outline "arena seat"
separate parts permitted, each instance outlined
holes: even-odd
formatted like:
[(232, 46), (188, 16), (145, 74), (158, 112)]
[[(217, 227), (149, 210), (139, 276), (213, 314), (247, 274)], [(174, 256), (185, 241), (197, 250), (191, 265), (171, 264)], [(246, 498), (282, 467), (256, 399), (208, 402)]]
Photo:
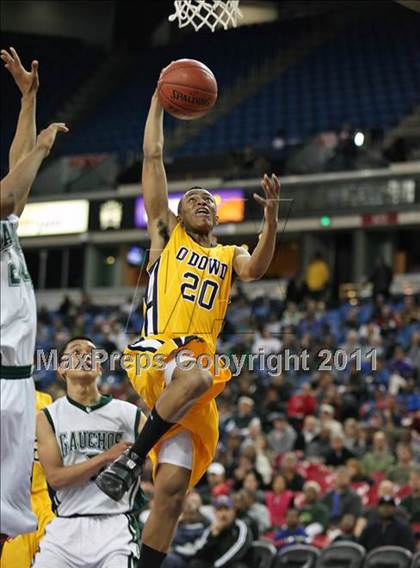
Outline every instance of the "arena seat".
[[(116, 152), (124, 154), (130, 151), (137, 151), (148, 111), (149, 101), (154, 89), (161, 69), (172, 61), (182, 58), (191, 57), (202, 61), (211, 68), (217, 78), (220, 94), (227, 87), (233, 84), (253, 67), (259, 67), (275, 47), (288, 46), (299, 24), (293, 22), (288, 26), (275, 23), (245, 26), (225, 32), (221, 31), (212, 32), (202, 31), (198, 34), (189, 34), (184, 40), (174, 45), (139, 51), (129, 54), (133, 62), (122, 83), (98, 108), (72, 130), (72, 135), (62, 144), (61, 153), (73, 154), (87, 152)], [(165, 123), (166, 132), (175, 125), (175, 119), (166, 114)]]
[(361, 129), (380, 128), (386, 130), (394, 125), (420, 101), (420, 38), (415, 22), (408, 13), (398, 16), (398, 26), (393, 19), (386, 18), (377, 25), (370, 21), (363, 22), (356, 26), (352, 24), (336, 37), (315, 48), (312, 52), (244, 101), (216, 123), (203, 131), (179, 150), (178, 155), (205, 154), (210, 146), (219, 151), (255, 143), (268, 147), (277, 130), (283, 128), (288, 139), (304, 139), (316, 133), (337, 128), (347, 121)]
[[(375, 128), (390, 129), (420, 101), (420, 39), (414, 19), (408, 14), (398, 14), (398, 22), (384, 14), (379, 26), (368, 20), (355, 25), (350, 24), (336, 37), (326, 41), (259, 89), (256, 94), (247, 97), (230, 112), (189, 140), (177, 150), (174, 157), (220, 154), (251, 144), (255, 147), (268, 149), (278, 129), (283, 128), (288, 140), (300, 141), (325, 130), (335, 129), (348, 122), (361, 129)], [(174, 59), (193, 56), (207, 64), (217, 76), (220, 94), (266, 61), (275, 52), (288, 47), (302, 28), (302, 20), (245, 26), (225, 32), (190, 34), (176, 44), (129, 53), (131, 64), (121, 81), (98, 107), (72, 129), (72, 135), (64, 139), (58, 152), (66, 154), (113, 152), (125, 157), (138, 150), (150, 98), (160, 69)], [(98, 63), (99, 51), (85, 46), (75, 40), (52, 38), (55, 47), (51, 50), (51, 38), (31, 38), (27, 36), (6, 37), (5, 44), (16, 45), (23, 54), (26, 63), (30, 57), (39, 57), (43, 96), (40, 100), (39, 115), (40, 125), (44, 125), (65, 102)], [(6, 81), (4, 96), (12, 106), (2, 113), (2, 123), (11, 137), (18, 103), (12, 92), (14, 84)], [(171, 116), (166, 116), (166, 132), (170, 131), (177, 122)], [(305, 23), (308, 29), (315, 25), (309, 17)], [(72, 67), (72, 73), (62, 73), (67, 64)], [(361, 318), (367, 317), (363, 311)]]
[(263, 540), (257, 540), (252, 543), (251, 549), (250, 553), (246, 556), (246, 563), (256, 568), (271, 568), (274, 558), (276, 554), (276, 549), (273, 544), (267, 541)]
[(350, 542), (338, 542), (332, 544), (321, 552), (321, 555), (317, 563), (316, 568), (361, 568), (366, 552), (363, 546), (356, 543)]
[(412, 561), (411, 568), (420, 568), (420, 550), (416, 552), (412, 559)]
[(394, 546), (385, 546), (375, 549), (368, 553), (365, 559), (364, 568), (410, 568), (412, 559), (412, 553), (406, 549)]
[[(3, 46), (14, 46), (17, 50), (24, 65), (29, 68), (31, 60), (39, 59), (40, 93), (37, 103), (37, 121), (40, 128), (44, 128), (66, 101), (97, 66), (102, 56), (103, 51), (95, 47), (86, 46), (78, 40), (70, 38), (24, 34), (2, 33)], [(6, 167), (7, 153), (14, 131), (19, 110), (20, 98), (16, 87), (12, 78), (7, 76), (7, 72), (2, 70), (1, 91), (1, 98), (8, 103), (1, 105), (2, 141), (2, 150), (1, 155), (3, 172)]]
[(320, 556), (319, 550), (313, 546), (301, 544), (302, 545), (292, 545), (279, 552), (273, 564), (273, 568), (315, 568), (317, 561)]

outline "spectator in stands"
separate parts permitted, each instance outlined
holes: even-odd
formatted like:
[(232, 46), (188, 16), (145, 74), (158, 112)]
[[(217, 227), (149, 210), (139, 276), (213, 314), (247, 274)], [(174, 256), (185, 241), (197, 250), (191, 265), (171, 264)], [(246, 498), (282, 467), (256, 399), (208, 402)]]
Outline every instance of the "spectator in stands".
[(234, 429), (238, 430), (241, 435), (245, 436), (248, 434), (250, 422), (255, 418), (254, 407), (254, 400), (247, 396), (241, 396), (238, 401), (237, 412), (233, 416), (226, 426), (226, 431), (228, 432)]
[(348, 460), (354, 457), (353, 453), (345, 447), (344, 442), (344, 436), (340, 434), (332, 434), (330, 438), (330, 442), (331, 448), (327, 453), (325, 459), (325, 464), (333, 467), (342, 466), (346, 464)]
[(282, 344), (278, 337), (274, 337), (271, 331), (267, 327), (263, 327), (260, 331), (255, 334), (255, 340), (252, 348), (252, 352), (256, 354), (261, 354), (268, 355), (278, 353), (280, 352)]
[(335, 489), (327, 493), (322, 500), (322, 502), (328, 509), (330, 517), (330, 522), (334, 525), (338, 525), (345, 514), (352, 514), (357, 519), (362, 515), (362, 505), (360, 497), (351, 489), (350, 482), (350, 471), (345, 467), (339, 467), (336, 472)]
[(247, 474), (253, 471), (262, 479), (261, 475), (256, 469), (255, 456), (256, 458), (255, 448), (249, 446), (243, 449), (242, 449), (238, 459), (234, 465), (236, 466), (233, 472), (233, 478), (234, 482), (233, 489), (236, 491), (242, 489), (245, 478)]
[(310, 537), (313, 537), (324, 532), (327, 528), (329, 523), (329, 514), (325, 505), (320, 501), (321, 489), (319, 484), (314, 481), (307, 481), (304, 486), (303, 490), (305, 498), (304, 505), (300, 508), (299, 517), (300, 522), (304, 525), (307, 533)]
[(397, 344), (394, 349), (393, 357), (389, 363), (388, 367), (392, 373), (396, 373), (404, 378), (408, 378), (414, 375), (414, 367), (412, 361), (407, 357), (404, 349), (401, 345)]
[(356, 519), (354, 515), (350, 514), (346, 514), (342, 518), (338, 527), (329, 531), (328, 535), (330, 539), (330, 542), (342, 542), (344, 541), (357, 542), (357, 538), (355, 534), (356, 528)]
[(312, 458), (319, 457), (321, 452), (320, 429), (319, 420), (314, 416), (307, 416), (304, 420), (303, 426), (301, 431), (298, 435), (295, 445), (295, 450), (299, 450), (303, 452), (306, 458)]
[(256, 519), (252, 516), (250, 512), (250, 508), (252, 503), (252, 498), (249, 493), (244, 490), (240, 490), (232, 495), (232, 499), (236, 512), (237, 518), (243, 520), (248, 526), (252, 534), (253, 540), (258, 540), (260, 533), (259, 525)]
[(293, 449), (297, 437), (297, 433), (288, 422), (284, 414), (280, 413), (273, 413), (268, 416), (268, 419), (272, 426), (272, 428), (268, 434), (267, 437), (268, 446), (277, 454), (282, 454)]
[(247, 522), (251, 530), (255, 540), (259, 539), (259, 535), (267, 532), (271, 525), (270, 514), (267, 507), (261, 503), (258, 503), (255, 499), (255, 494), (245, 489), (243, 489), (233, 495), (233, 501), (239, 518)]
[(342, 435), (343, 431), (341, 423), (334, 418), (334, 407), (329, 404), (322, 404), (320, 408), (320, 419), (321, 429), (327, 429), (331, 435)]
[(401, 507), (405, 509), (409, 517), (410, 523), (420, 523), (420, 467), (416, 465), (410, 475), (409, 482), (411, 489), (411, 494), (402, 500)]
[(320, 300), (324, 298), (326, 290), (330, 277), (329, 267), (327, 263), (320, 252), (316, 252), (307, 267), (305, 275), (305, 283), (310, 297), (316, 300)]
[[(289, 299), (286, 304), (286, 308), (283, 313), (280, 321), (281, 321), (282, 328), (291, 326), (296, 327), (299, 323), (302, 317), (302, 315), (298, 307), (298, 303)], [(302, 299), (300, 296), (300, 300)]]
[(350, 357), (354, 353), (360, 350), (361, 346), (359, 342), (359, 336), (358, 331), (354, 330), (355, 329), (350, 329), (347, 333), (345, 342), (339, 346), (342, 350), (346, 352), (347, 356)]
[(188, 564), (195, 551), (194, 543), (201, 538), (205, 530), (210, 524), (210, 520), (200, 512), (200, 506), (201, 500), (199, 496), (196, 492), (189, 493), (185, 500), (183, 511), (178, 523), (172, 544), (171, 550), (162, 564), (162, 568), (185, 568)]
[(399, 443), (396, 448), (397, 458), (397, 464), (390, 468), (387, 474), (387, 478), (402, 487), (407, 485), (409, 482), (410, 474), (412, 470), (413, 466), (413, 457), (411, 448), (408, 444), (404, 443)]
[(369, 475), (380, 472), (386, 474), (387, 472), (394, 463), (394, 457), (389, 450), (386, 436), (383, 431), (379, 431), (374, 434), (372, 451), (366, 453), (362, 460), (362, 462), (365, 472)]
[(315, 374), (315, 380), (314, 384), (315, 390), (315, 394), (318, 404), (322, 404), (325, 400), (326, 393), (331, 386), (335, 384), (334, 376), (331, 371), (322, 370)]
[(413, 331), (411, 338), (411, 344), (408, 353), (408, 357), (411, 361), (413, 365), (415, 370), (417, 383), (420, 383), (420, 331)]
[(72, 313), (75, 313), (75, 305), (71, 299), (68, 295), (65, 295), (62, 302), (59, 307), (59, 313), (65, 317), (66, 317)]
[(354, 418), (347, 418), (344, 423), (344, 444), (346, 448), (356, 455), (358, 454), (358, 421)]
[(418, 299), (414, 296), (410, 295), (405, 295), (403, 301), (404, 305), (403, 309), (400, 314), (400, 318), (403, 325), (407, 325), (415, 323), (420, 321), (420, 307)]
[(276, 531), (273, 538), (275, 546), (279, 549), (299, 543), (305, 543), (308, 539), (308, 535), (303, 525), (300, 524), (299, 517), (299, 511), (293, 507), (288, 509), (286, 516), (286, 525), (281, 528), (280, 530)]
[(376, 360), (376, 369), (372, 369), (370, 373), (369, 373), (372, 380), (373, 385), (376, 387), (381, 387), (388, 390), (389, 383), (391, 375), (390, 371), (387, 365), (385, 357), (379, 353)]
[[(292, 505), (293, 491), (288, 491), (284, 479), (276, 483), (281, 487), (272, 499), (269, 513), (264, 489), (272, 484), (271, 464), (279, 465), (287, 446), (266, 446), (266, 437), (256, 416), (260, 418), (270, 440), (271, 424), (267, 419), (271, 413), (286, 412), (293, 395), (293, 403), (310, 387), (301, 387), (303, 380), (313, 388), (321, 418), (311, 414), (305, 417), (300, 430), (300, 420), (296, 420), (297, 437), (293, 447), (299, 460), (320, 461), (330, 448), (331, 430), (335, 435), (342, 433), (344, 424), (345, 447), (361, 459), (370, 447), (371, 432), (384, 430), (391, 449), (398, 440), (396, 465), (391, 463), (385, 474), (399, 484), (403, 484), (411, 467), (416, 474), (418, 465), (408, 464), (408, 452), (401, 448), (409, 443), (414, 462), (420, 461), (420, 411), (416, 405), (420, 394), (420, 386), (408, 374), (397, 396), (388, 396), (390, 374), (414, 372), (420, 333), (415, 331), (420, 309), (412, 297), (405, 297), (403, 309), (391, 306), (378, 296), (377, 309), (372, 316), (374, 305), (365, 304), (349, 310), (347, 305), (327, 312), (322, 304), (311, 301), (296, 306), (290, 304), (282, 314), (274, 308), (267, 297), (256, 305), (242, 294), (228, 313), (233, 328), (229, 333), (229, 348), (234, 352), (250, 352), (253, 341), (240, 332), (250, 328), (251, 314), (265, 323), (269, 319), (268, 329), (272, 332), (281, 326), (283, 347), (293, 351), (304, 346), (312, 354), (326, 345), (339, 345), (351, 353), (358, 348), (366, 349), (381, 336), (383, 349), (377, 358), (377, 372), (362, 365), (361, 377), (368, 388), (365, 403), (352, 405), (354, 414), (348, 415), (345, 402), (350, 384), (346, 373), (316, 372), (316, 365), (303, 377), (287, 372), (270, 378), (264, 384), (257, 373), (244, 373), (229, 384), (217, 401), (221, 408), (220, 441), (216, 461), (210, 468), (208, 479), (198, 488), (207, 504), (220, 494), (229, 494), (236, 480), (236, 490), (245, 489), (255, 499), (249, 509), (259, 524), (260, 532), (265, 533), (264, 510), (269, 516), (269, 523), (281, 527), (284, 523), (288, 506)], [(58, 338), (65, 338), (77, 328), (79, 335), (92, 333), (98, 337), (108, 333), (111, 342), (119, 344), (122, 329), (114, 323), (127, 320), (122, 308), (82, 307), (75, 305), (76, 317), (66, 318), (58, 312), (43, 310), (39, 318), (38, 339), (46, 350), (51, 348)], [(374, 494), (376, 485), (356, 460), (350, 460), (353, 484), (367, 482), (370, 486), (369, 503), (374, 505), (372, 509), (364, 512), (371, 522), (379, 520)], [(412, 523), (420, 522), (420, 471), (418, 477), (410, 475), (411, 495), (402, 501)], [(300, 512), (300, 522), (305, 525), (313, 509), (318, 517), (318, 505), (329, 511), (324, 499), (311, 502), (304, 485), (305, 501)], [(329, 495), (328, 505), (333, 511), (343, 502), (349, 510), (354, 503), (345, 490), (335, 502)], [(388, 480), (378, 485), (379, 497), (395, 496), (395, 488)], [(333, 527), (345, 535), (350, 520), (344, 515), (339, 520), (333, 519)], [(134, 396), (125, 379), (118, 383), (118, 396), (125, 398)], [(53, 396), (62, 395), (59, 384), (55, 383), (48, 387)], [(201, 513), (214, 517), (213, 507), (209, 505), (200, 508)], [(398, 340), (406, 350), (411, 338), (410, 354), (395, 348)], [(324, 325), (332, 313), (334, 322), (328, 330)], [(396, 506), (395, 519), (404, 520), (400, 508)], [(377, 459), (373, 457), (369, 460), (375, 471)], [(273, 512), (282, 518), (273, 523)], [(378, 480), (382, 471), (370, 474)], [(412, 358), (409, 368), (404, 362)], [(295, 500), (298, 505), (300, 495)]]
[(347, 387), (346, 392), (346, 397), (348, 397), (352, 410), (357, 417), (358, 413), (357, 407), (367, 400), (369, 396), (366, 381), (360, 369), (356, 360), (351, 361), (351, 367), (350, 372), (345, 382)]
[(250, 549), (252, 541), (252, 532), (243, 520), (236, 518), (236, 513), (232, 500), (226, 496), (221, 496), (214, 502), (215, 514), (215, 519), (211, 526), (205, 530), (201, 538), (195, 544), (194, 557), (192, 561), (188, 564), (188, 568), (212, 568), (219, 565), (228, 568), (248, 568), (244, 561), (246, 556)]
[(374, 483), (371, 477), (367, 476), (364, 472), (363, 467), (361, 461), (354, 458), (351, 458), (347, 461), (346, 465), (350, 472), (351, 478), (351, 484), (362, 483), (366, 483), (370, 485)]
[[(287, 285), (286, 292), (286, 311), (289, 305), (293, 304), (295, 307), (296, 314), (298, 314), (298, 310), (297, 305), (302, 301), (303, 297), (302, 280), (301, 273), (297, 272), (289, 278)], [(292, 322), (287, 323), (284, 325), (298, 325), (300, 318), (295, 316)]]
[[(240, 454), (241, 443), (242, 441), (240, 433), (236, 428), (226, 433), (225, 439), (225, 445), (228, 455), (228, 459), (231, 465), (236, 461)], [(230, 417), (225, 423), (225, 424), (229, 424)], [(224, 431), (226, 432), (226, 425)]]
[(287, 403), (287, 412), (289, 419), (293, 419), (293, 424), (300, 426), (305, 417), (309, 415), (314, 415), (316, 412), (317, 402), (312, 390), (310, 383), (304, 383), (299, 392), (292, 396)]
[(226, 474), (224, 466), (220, 463), (214, 461), (209, 467), (207, 471), (207, 483), (203, 485), (198, 489), (202, 499), (205, 504), (210, 504), (214, 497), (223, 494), (229, 494), (230, 490), (230, 486), (226, 481)]
[(255, 492), (249, 491), (244, 488), (243, 490), (245, 499), (248, 509), (248, 513), (250, 517), (256, 521), (258, 528), (259, 534), (263, 534), (269, 530), (271, 526), (270, 514), (267, 506), (255, 498), (259, 495)]
[(261, 403), (260, 407), (262, 416), (267, 416), (274, 412), (278, 412), (283, 406), (280, 396), (279, 390), (273, 385), (268, 385), (266, 390), (264, 399)]
[(265, 435), (261, 434), (255, 441), (253, 448), (255, 451), (255, 468), (257, 472), (262, 478), (265, 485), (267, 485), (271, 482), (273, 470), (271, 457), (272, 458), (271, 452), (268, 446), (267, 439)]
[(415, 540), (413, 532), (407, 524), (403, 524), (396, 520), (395, 516), (396, 508), (395, 500), (391, 497), (382, 497), (379, 502), (378, 507), (379, 520), (369, 523), (363, 531), (358, 542), (368, 551), (383, 546), (400, 546), (414, 552), (415, 548)]
[(281, 474), (277, 474), (273, 477), (272, 486), (272, 490), (266, 493), (266, 505), (270, 514), (271, 525), (275, 528), (281, 527), (285, 521), (286, 512), (293, 500), (293, 492), (287, 489), (285, 477)]
[(386, 300), (389, 296), (389, 293), (393, 278), (393, 273), (391, 267), (387, 264), (382, 256), (379, 256), (374, 270), (370, 276), (369, 280), (373, 287), (372, 293), (374, 298), (375, 298), (379, 295), (383, 296)]
[[(384, 498), (388, 498), (396, 499), (397, 488), (392, 481), (384, 480), (378, 485), (377, 498), (377, 502)], [(359, 524), (359, 533), (368, 524), (378, 521), (380, 517), (378, 505), (366, 509), (363, 518)], [(396, 506), (395, 513), (395, 519), (402, 523), (408, 524), (408, 516), (405, 510), (400, 506)]]
[(287, 490), (288, 489), (294, 492), (302, 491), (304, 483), (304, 478), (297, 472), (298, 466), (298, 458), (294, 452), (285, 453), (281, 462), (281, 471), (286, 481)]
[(265, 493), (260, 489), (262, 484), (262, 479), (260, 475), (256, 471), (252, 470), (252, 471), (248, 472), (245, 477), (243, 483), (243, 489), (252, 494), (258, 503), (265, 503)]

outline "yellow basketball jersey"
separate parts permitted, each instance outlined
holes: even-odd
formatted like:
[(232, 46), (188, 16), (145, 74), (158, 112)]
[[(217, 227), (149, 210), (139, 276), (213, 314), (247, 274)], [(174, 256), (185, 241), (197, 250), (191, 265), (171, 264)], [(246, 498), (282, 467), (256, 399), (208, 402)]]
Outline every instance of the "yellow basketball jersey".
[(179, 222), (175, 227), (167, 244), (159, 257), (149, 269), (150, 276), (145, 298), (143, 337), (153, 336), (178, 337), (195, 335), (204, 339), (211, 351), (215, 352), (216, 340), (221, 329), (228, 305), (231, 283), (233, 261), (236, 247), (219, 245), (210, 248), (202, 246), (191, 238)]
[[(34, 456), (34, 460), (32, 476), (32, 481), (31, 492), (32, 494), (36, 493), (40, 491), (48, 491), (45, 475), (39, 460), (38, 454), (37, 441), (35, 440)], [(38, 391), (36, 391), (36, 411), (37, 413), (50, 404), (52, 404), (53, 400), (49, 394)]]

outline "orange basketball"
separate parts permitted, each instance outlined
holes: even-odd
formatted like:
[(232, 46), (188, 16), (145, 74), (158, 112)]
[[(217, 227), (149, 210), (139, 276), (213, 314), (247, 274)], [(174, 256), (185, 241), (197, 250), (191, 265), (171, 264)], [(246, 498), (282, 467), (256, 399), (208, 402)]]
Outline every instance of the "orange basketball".
[(178, 119), (190, 120), (202, 117), (207, 114), (214, 105), (217, 99), (218, 91), (217, 83), (214, 75), (210, 69), (201, 62), (191, 59), (181, 59), (173, 62), (165, 68), (160, 77), (158, 84), (158, 96), (162, 105), (167, 112)]

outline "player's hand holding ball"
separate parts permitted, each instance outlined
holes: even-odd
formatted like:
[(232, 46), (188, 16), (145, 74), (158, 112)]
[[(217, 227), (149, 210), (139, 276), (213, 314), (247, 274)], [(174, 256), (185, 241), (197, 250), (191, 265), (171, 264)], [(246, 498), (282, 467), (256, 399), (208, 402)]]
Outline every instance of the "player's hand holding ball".
[(45, 129), (40, 132), (37, 138), (36, 146), (44, 151), (45, 151), (45, 156), (48, 156), (53, 146), (58, 132), (68, 133), (66, 132), (70, 131), (64, 123), (53, 123)]
[(204, 116), (209, 112), (216, 102), (218, 94), (218, 89), (216, 79), (212, 72), (207, 66), (200, 62), (192, 59), (181, 59), (172, 62), (161, 71), (158, 83), (157, 92), (158, 97), (161, 104), (167, 112), (176, 118), (186, 120), (190, 120), (200, 118)]

